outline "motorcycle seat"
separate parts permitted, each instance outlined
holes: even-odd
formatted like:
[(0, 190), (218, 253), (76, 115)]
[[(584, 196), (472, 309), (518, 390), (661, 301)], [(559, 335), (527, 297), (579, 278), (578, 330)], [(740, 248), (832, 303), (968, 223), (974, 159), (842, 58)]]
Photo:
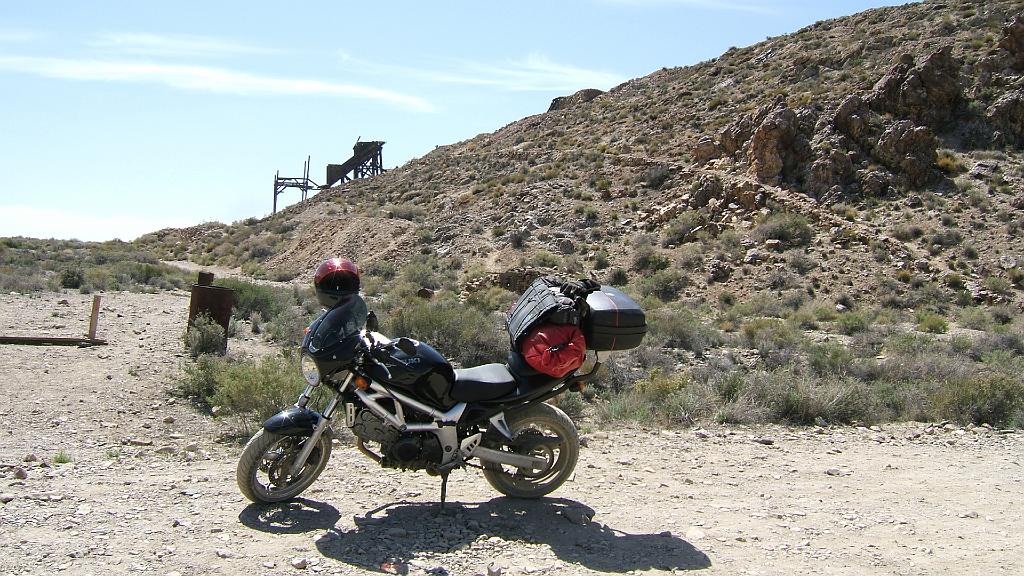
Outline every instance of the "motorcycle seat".
[(455, 379), (451, 391), (451, 397), (457, 401), (464, 402), (471, 402), (491, 400), (503, 397), (514, 390), (517, 385), (516, 381), (505, 365), (494, 363), (475, 367), (455, 370)]

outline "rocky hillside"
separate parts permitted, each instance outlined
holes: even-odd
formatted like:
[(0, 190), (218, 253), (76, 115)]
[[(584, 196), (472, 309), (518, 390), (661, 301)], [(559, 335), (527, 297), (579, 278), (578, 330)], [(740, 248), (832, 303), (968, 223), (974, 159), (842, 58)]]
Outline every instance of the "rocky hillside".
[(941, 301), (1021, 302), (1024, 219), (1024, 155), (1024, 2), (945, 0), (874, 10), (818, 24), (693, 66), (662, 69), (602, 93), (592, 89), (554, 101), (550, 110), (468, 140), (442, 147), (381, 176), (331, 189), (265, 220), (155, 232), (137, 241), (170, 257), (234, 266), (280, 278), (304, 274), (327, 255), (344, 254), (369, 267), (431, 256), (443, 267), (465, 270), (459, 281), (477, 288), (499, 278), (508, 283), (523, 265), (550, 267), (633, 284), (642, 294), (664, 300), (730, 298), (768, 290), (800, 292), (901, 307)]

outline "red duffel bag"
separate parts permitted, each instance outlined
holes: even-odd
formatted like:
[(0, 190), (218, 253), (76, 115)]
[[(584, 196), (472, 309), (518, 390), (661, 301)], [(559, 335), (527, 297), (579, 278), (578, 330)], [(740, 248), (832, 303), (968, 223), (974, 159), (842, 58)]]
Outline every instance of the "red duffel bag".
[(521, 342), (520, 350), (527, 363), (537, 371), (553, 377), (560, 378), (581, 366), (584, 360), (586, 349), (585, 336), (575, 324), (542, 324), (532, 329)]

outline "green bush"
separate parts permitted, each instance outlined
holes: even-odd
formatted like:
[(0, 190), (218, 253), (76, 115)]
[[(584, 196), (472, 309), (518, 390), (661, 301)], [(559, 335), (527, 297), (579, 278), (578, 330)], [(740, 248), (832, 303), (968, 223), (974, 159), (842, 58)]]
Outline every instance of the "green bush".
[(60, 285), (64, 288), (77, 289), (81, 287), (84, 281), (84, 273), (81, 268), (75, 267), (69, 267), (61, 271), (60, 278)]
[(808, 245), (811, 241), (813, 232), (806, 218), (801, 215), (790, 213), (774, 213), (752, 230), (751, 237), (758, 242), (763, 242), (770, 239), (779, 240), (783, 248), (794, 248)]
[(688, 276), (677, 270), (671, 269), (659, 270), (640, 279), (639, 288), (640, 293), (645, 296), (654, 296), (664, 302), (670, 301), (675, 299), (683, 289), (689, 285), (690, 280)]
[(948, 324), (946, 320), (942, 315), (928, 311), (919, 311), (917, 314), (917, 330), (923, 332), (938, 334), (946, 333), (948, 329)]
[(193, 358), (206, 354), (221, 354), (225, 352), (224, 329), (214, 319), (205, 314), (200, 314), (193, 321), (184, 335), (184, 344)]
[(254, 426), (293, 402), (305, 384), (299, 373), (298, 360), (295, 356), (276, 355), (266, 356), (257, 360), (249, 358), (234, 359), (202, 355), (194, 362), (185, 365), (177, 381), (177, 388), (179, 392), (209, 406), (218, 406), (223, 414), (235, 416), (243, 430), (247, 432)]
[(649, 329), (652, 337), (664, 339), (666, 347), (681, 348), (694, 352), (698, 356), (703, 356), (708, 349), (723, 344), (724, 336), (717, 330), (703, 324), (698, 317), (686, 310), (673, 310), (663, 309), (651, 313), (649, 319)]
[(397, 307), (389, 315), (386, 329), (395, 336), (406, 336), (425, 342), (453, 361), (465, 366), (473, 366), (487, 363), (504, 361), (509, 349), (508, 337), (504, 330), (499, 330), (498, 319), (474, 307), (468, 307), (454, 300), (441, 299), (429, 301), (410, 300)]
[(855, 311), (848, 311), (839, 315), (835, 322), (840, 333), (847, 335), (851, 335), (863, 332), (869, 329), (873, 321), (873, 317), (869, 314), (865, 312)]
[(937, 416), (964, 422), (985, 423), (999, 426), (1003, 425), (1024, 426), (1024, 384), (1018, 376), (1003, 374), (991, 374), (979, 373), (967, 378), (954, 379), (946, 382), (932, 399), (934, 409)]
[(262, 319), (273, 319), (291, 302), (292, 298), (288, 290), (267, 285), (263, 285), (243, 280), (231, 278), (223, 278), (215, 281), (216, 286), (232, 289), (234, 293), (234, 311), (237, 316), (244, 319), (250, 319), (254, 312), (259, 314)]

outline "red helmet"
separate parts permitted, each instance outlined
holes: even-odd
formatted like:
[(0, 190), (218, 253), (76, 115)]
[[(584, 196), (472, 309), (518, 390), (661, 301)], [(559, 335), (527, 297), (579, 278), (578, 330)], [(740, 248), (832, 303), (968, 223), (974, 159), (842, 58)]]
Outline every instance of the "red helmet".
[(332, 308), (350, 295), (358, 293), (360, 285), (360, 274), (357, 266), (351, 260), (339, 258), (332, 258), (323, 262), (317, 269), (314, 275), (314, 287), (319, 303), (328, 308)]

